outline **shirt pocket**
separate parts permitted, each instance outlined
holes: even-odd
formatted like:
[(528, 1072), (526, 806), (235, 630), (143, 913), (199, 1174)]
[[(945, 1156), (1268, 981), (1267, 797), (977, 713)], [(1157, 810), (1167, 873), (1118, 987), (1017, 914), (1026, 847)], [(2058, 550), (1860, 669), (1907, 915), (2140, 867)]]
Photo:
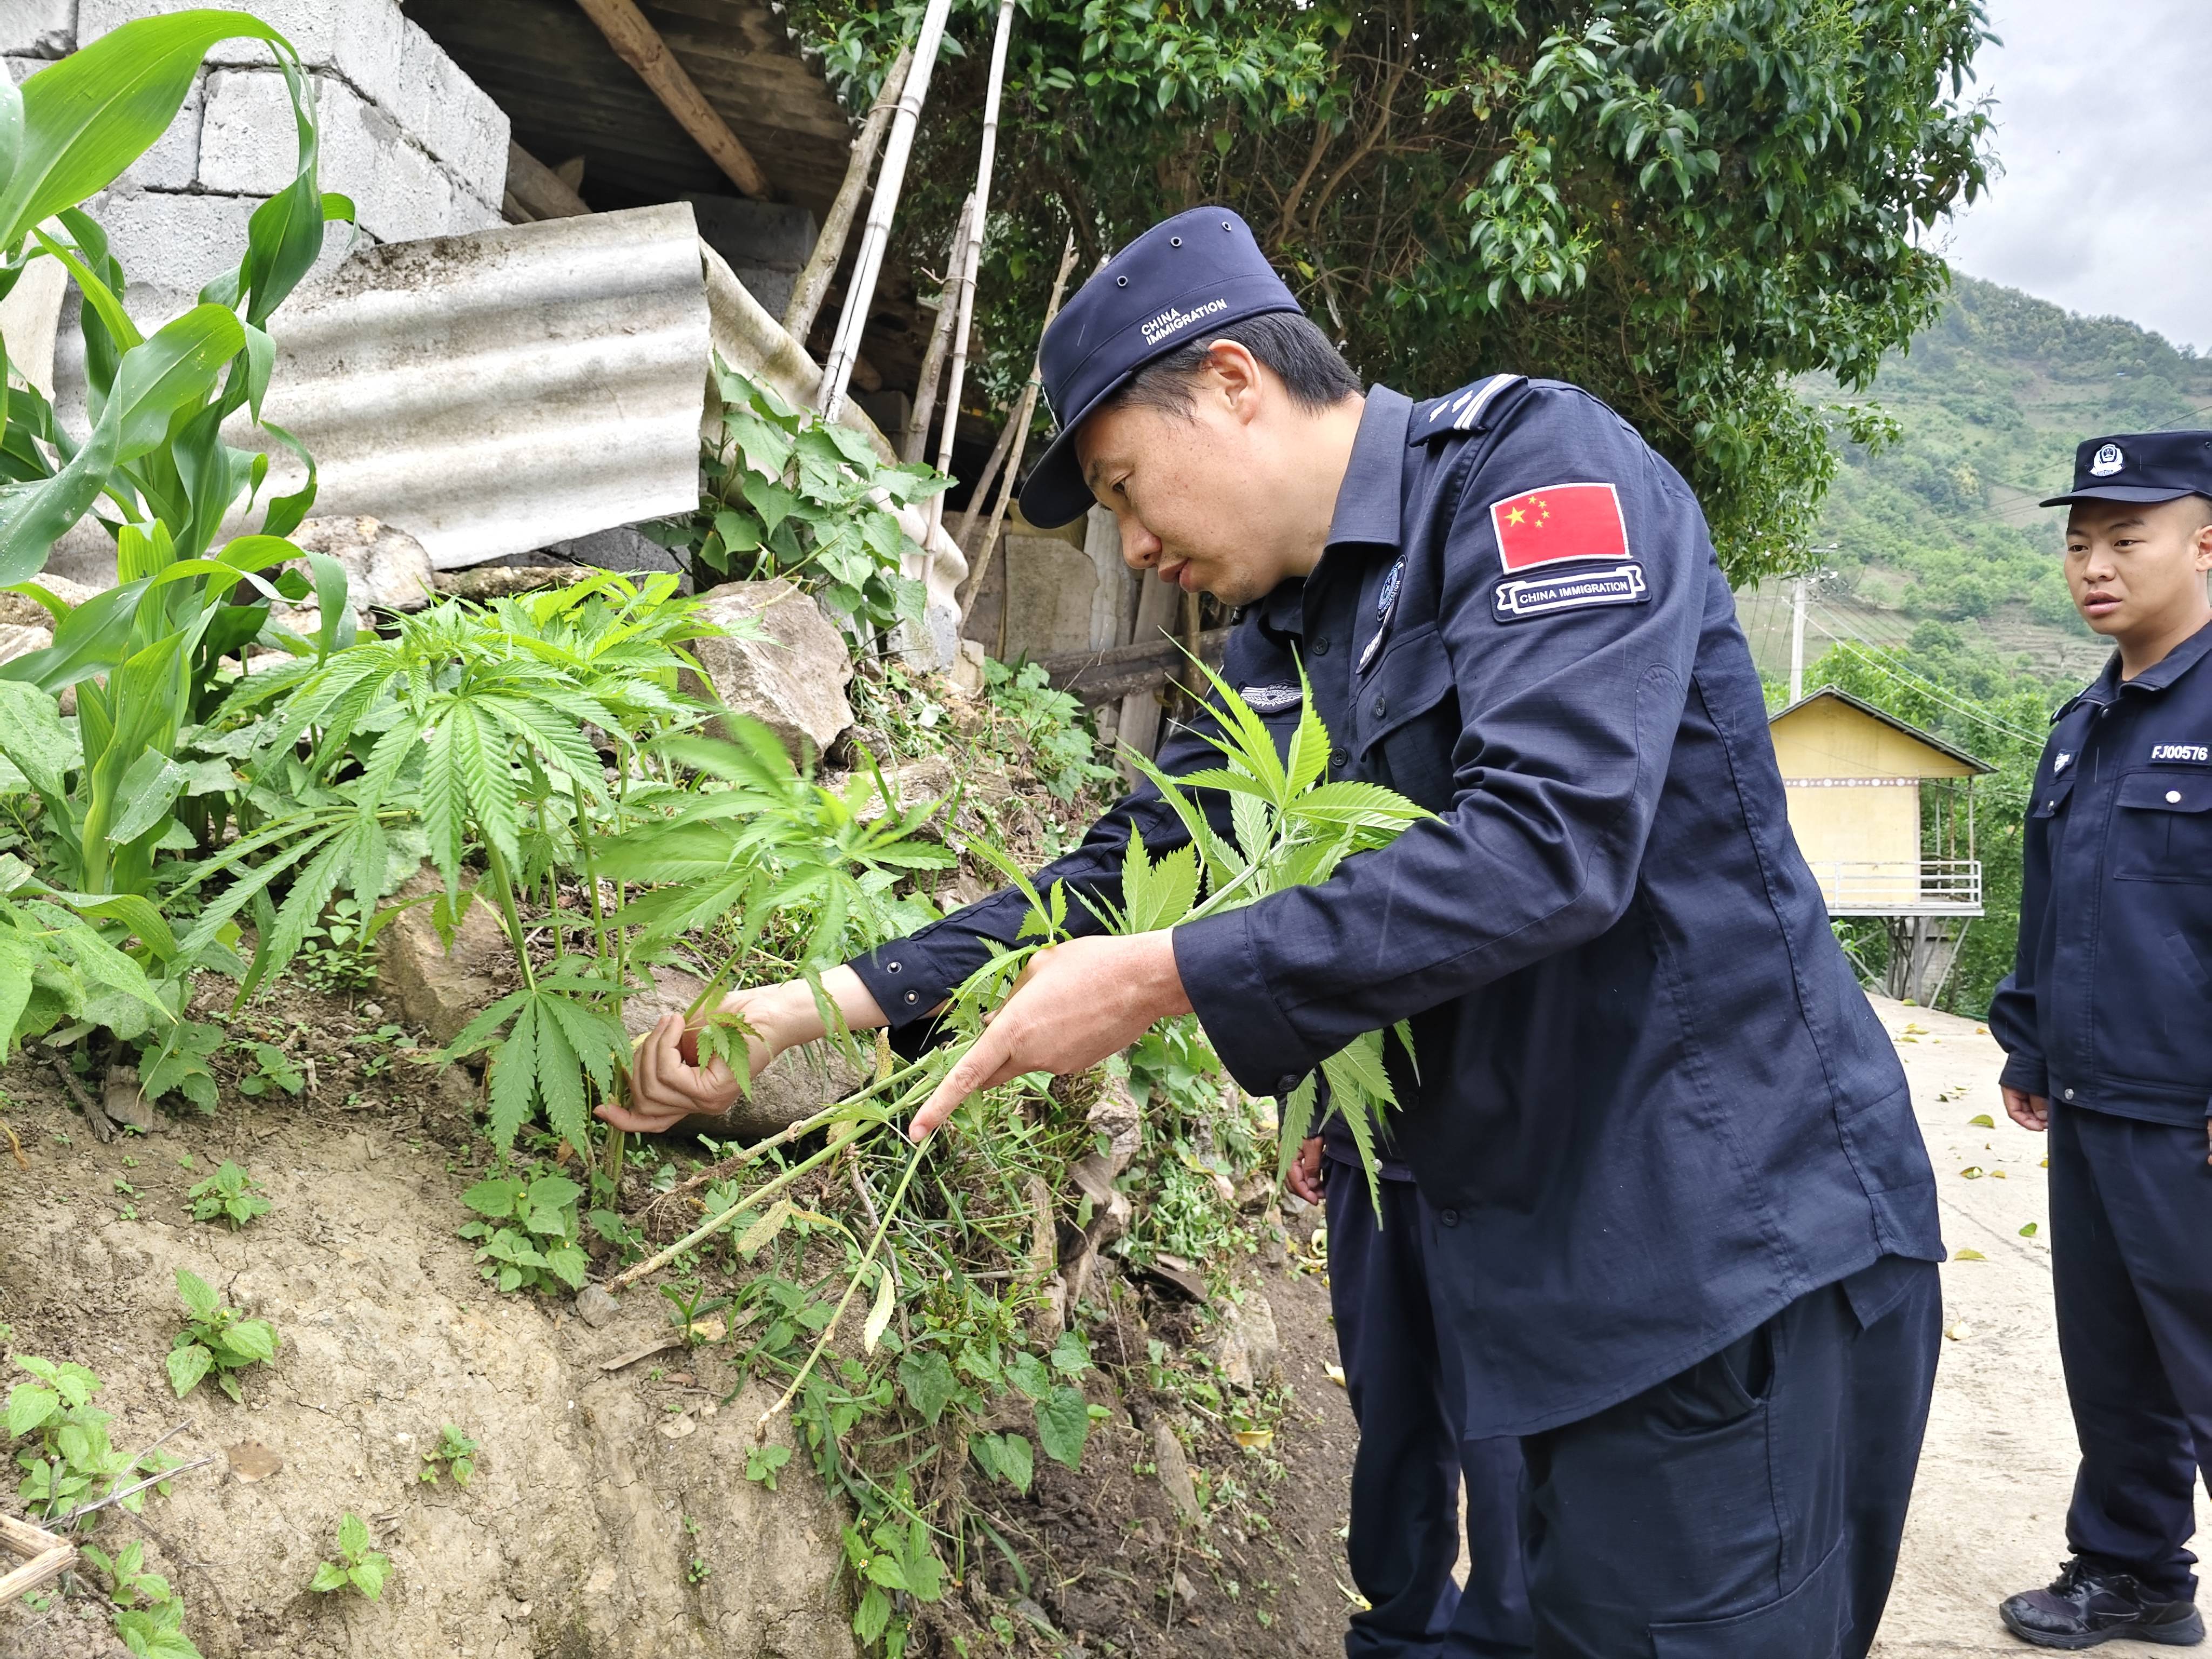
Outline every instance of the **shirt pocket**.
[(2143, 770), (2124, 775), (2118, 784), (2108, 857), (2112, 879), (2212, 886), (2212, 773)]
[(1455, 793), (1451, 755), (1458, 733), (1458, 706), (1449, 659), (1434, 626), (1423, 626), (1398, 638), (1361, 684), (1354, 700), (1358, 776), (1391, 787), (1423, 806), (1439, 812), (1448, 807)]

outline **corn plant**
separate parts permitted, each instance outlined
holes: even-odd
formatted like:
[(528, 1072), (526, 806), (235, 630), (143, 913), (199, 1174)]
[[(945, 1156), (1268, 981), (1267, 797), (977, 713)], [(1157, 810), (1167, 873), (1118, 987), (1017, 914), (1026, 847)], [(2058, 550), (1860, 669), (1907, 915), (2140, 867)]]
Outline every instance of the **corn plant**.
[[(289, 40), (243, 12), (204, 9), (132, 21), (15, 88), (0, 88), (0, 295), (12, 289), (33, 258), (59, 262), (84, 296), (82, 326), (93, 424), (81, 442), (63, 431), (42, 398), (19, 384), (1, 404), (0, 584), (21, 582), (40, 570), (53, 543), (104, 498), (126, 524), (164, 524), (181, 559), (196, 561), (208, 550), (234, 501), (262, 482), (267, 461), (222, 445), (218, 430), (232, 411), (246, 407), (258, 422), (276, 352), (265, 324), (321, 254), (325, 221), (353, 217), (351, 203), (319, 189), (318, 136), (312, 88)], [(205, 52), (228, 38), (266, 41), (289, 86), (298, 140), (294, 179), (253, 212), (240, 264), (203, 289), (198, 306), (147, 339), (123, 305), (124, 276), (98, 224), (77, 205), (106, 188), (164, 132), (183, 103)], [(312, 498), (312, 463), (308, 493), (271, 502), (267, 532), (282, 536), (300, 521)]]

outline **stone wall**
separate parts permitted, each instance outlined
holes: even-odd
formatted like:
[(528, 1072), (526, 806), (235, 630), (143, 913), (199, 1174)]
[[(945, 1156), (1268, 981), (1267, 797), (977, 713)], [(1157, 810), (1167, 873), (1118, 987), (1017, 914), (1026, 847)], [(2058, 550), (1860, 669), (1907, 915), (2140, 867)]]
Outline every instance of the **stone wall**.
[[(355, 201), (359, 227), (331, 226), (325, 258), (332, 264), (356, 242), (383, 243), (477, 230), (498, 224), (508, 143), (508, 118), (392, 0), (253, 0), (246, 9), (285, 34), (298, 52), (315, 92), (322, 125), (321, 185)], [(92, 208), (133, 284), (187, 295), (240, 259), (251, 212), (294, 177), (296, 140), (284, 82), (266, 45), (236, 40), (216, 46), (171, 128)], [(190, 9), (194, 0), (5, 0), (0, 6), (0, 52), (17, 83), (135, 17)]]

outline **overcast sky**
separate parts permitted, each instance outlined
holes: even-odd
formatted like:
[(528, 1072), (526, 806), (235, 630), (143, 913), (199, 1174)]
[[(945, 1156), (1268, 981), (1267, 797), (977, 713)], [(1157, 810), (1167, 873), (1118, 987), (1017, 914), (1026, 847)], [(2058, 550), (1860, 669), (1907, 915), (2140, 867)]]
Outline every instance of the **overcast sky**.
[(2203, 351), (2212, 351), (2212, 125), (2206, 76), (2212, 69), (2212, 0), (1988, 0), (1990, 24), (2003, 45), (1985, 47), (1978, 58), (1979, 89), (1996, 99), (1997, 152), (2004, 171), (1988, 194), (1955, 219), (1947, 250), (1955, 267), (2089, 314), (2118, 314)]

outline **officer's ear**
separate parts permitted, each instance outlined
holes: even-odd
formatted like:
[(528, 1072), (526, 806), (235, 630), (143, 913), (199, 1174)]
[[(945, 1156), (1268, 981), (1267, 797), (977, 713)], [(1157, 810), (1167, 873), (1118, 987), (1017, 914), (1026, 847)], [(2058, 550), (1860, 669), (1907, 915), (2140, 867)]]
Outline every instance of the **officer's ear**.
[(2197, 511), (2197, 524), (2192, 534), (2194, 568), (2201, 572), (2212, 571), (2212, 497), (2195, 494), (2188, 499)]
[(1266, 400), (1263, 395), (1264, 369), (1249, 348), (1238, 341), (1219, 338), (1209, 343), (1200, 382), (1207, 393), (1218, 398), (1231, 418), (1244, 423), (1255, 419)]

